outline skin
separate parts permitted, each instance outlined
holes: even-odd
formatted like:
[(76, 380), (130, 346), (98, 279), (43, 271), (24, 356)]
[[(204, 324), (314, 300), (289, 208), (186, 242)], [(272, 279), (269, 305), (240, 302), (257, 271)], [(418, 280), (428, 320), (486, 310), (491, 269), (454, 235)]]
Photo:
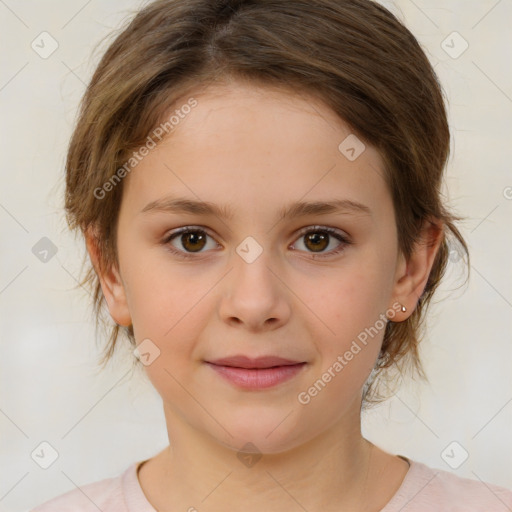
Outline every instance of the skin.
[[(309, 388), (350, 347), (353, 340), (399, 302), (407, 307), (407, 312), (396, 312), (392, 321), (402, 322), (411, 314), (425, 286), (441, 239), (439, 232), (426, 227), (424, 232), (434, 243), (420, 245), (407, 262), (399, 252), (392, 199), (383, 179), (383, 162), (377, 150), (369, 145), (355, 161), (349, 161), (337, 148), (352, 131), (323, 103), (308, 97), (239, 82), (213, 86), (194, 96), (199, 102), (166, 139), (148, 154), (125, 179), (118, 228), (119, 266), (99, 274), (99, 255), (92, 236), (87, 236), (87, 248), (99, 275), (111, 316), (119, 325), (133, 325), (137, 344), (148, 337), (161, 353), (145, 370), (163, 401), (170, 446), (140, 466), (138, 476), (144, 493), (155, 509), (215, 511), (342, 510), (379, 511), (397, 491), (409, 468), (407, 462), (378, 448), (362, 437), (360, 420), (361, 390), (380, 352), (384, 328), (305, 406), (296, 397)], [(296, 377), (267, 390), (241, 390), (224, 380), (203, 361), (239, 354), (255, 357), (271, 354), (308, 363)], [(140, 212), (147, 204), (170, 194), (230, 206), (236, 214), (231, 220), (209, 215), (158, 211)], [(279, 220), (278, 210), (295, 201), (328, 201), (334, 198), (355, 200), (369, 206), (371, 214), (340, 212)], [(352, 240), (338, 255), (328, 255), (342, 244), (331, 235), (319, 250), (298, 232), (305, 227), (318, 234), (313, 226), (332, 227)], [(209, 236), (204, 243), (188, 242), (180, 236), (165, 245), (164, 236), (183, 226), (203, 227)], [(236, 248), (250, 235), (264, 250), (251, 264), (237, 254)], [(250, 467), (241, 462), (236, 454), (249, 441), (264, 455)], [(188, 261), (170, 252), (170, 247), (193, 256)]]

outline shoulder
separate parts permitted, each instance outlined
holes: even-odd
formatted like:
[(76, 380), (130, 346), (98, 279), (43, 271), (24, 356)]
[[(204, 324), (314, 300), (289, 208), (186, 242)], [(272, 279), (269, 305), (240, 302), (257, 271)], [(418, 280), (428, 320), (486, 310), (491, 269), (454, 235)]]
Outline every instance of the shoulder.
[(435, 510), (441, 512), (509, 512), (512, 508), (512, 491), (494, 484), (475, 479), (460, 477), (448, 471), (430, 467), (422, 463), (408, 459), (411, 466), (401, 486), (393, 498), (381, 512), (394, 512), (395, 510), (421, 512)]
[(124, 512), (125, 508), (125, 503), (123, 489), (123, 479), (133, 466), (131, 466), (120, 475), (110, 478), (82, 485), (63, 494), (49, 500), (29, 511), (32, 512), (68, 512), (71, 510), (75, 512), (98, 512), (99, 509), (103, 512)]

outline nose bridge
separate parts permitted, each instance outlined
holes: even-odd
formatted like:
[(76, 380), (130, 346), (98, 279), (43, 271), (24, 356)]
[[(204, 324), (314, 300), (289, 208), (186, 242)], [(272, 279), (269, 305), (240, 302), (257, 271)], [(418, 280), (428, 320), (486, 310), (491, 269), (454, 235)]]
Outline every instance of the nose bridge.
[[(220, 311), (222, 318), (229, 321), (235, 319), (249, 327), (254, 328), (260, 327), (272, 319), (272, 325), (280, 325), (289, 317), (289, 307), (286, 296), (285, 289), (276, 274), (279, 273), (275, 269), (280, 267), (278, 258), (272, 258), (273, 250), (260, 244), (254, 236), (248, 236), (235, 248), (230, 275), (224, 286)], [(270, 237), (264, 239), (269, 243)]]
[[(273, 267), (279, 266), (277, 262), (272, 260), (272, 253), (274, 252), (270, 246), (270, 237), (266, 237), (263, 241), (263, 234), (258, 237), (261, 243), (253, 236), (249, 235), (235, 248), (234, 260), (233, 263), (235, 267), (234, 271), (233, 280), (237, 283), (241, 284), (245, 283), (267, 287), (272, 285), (275, 279)], [(266, 290), (266, 294), (270, 290)]]

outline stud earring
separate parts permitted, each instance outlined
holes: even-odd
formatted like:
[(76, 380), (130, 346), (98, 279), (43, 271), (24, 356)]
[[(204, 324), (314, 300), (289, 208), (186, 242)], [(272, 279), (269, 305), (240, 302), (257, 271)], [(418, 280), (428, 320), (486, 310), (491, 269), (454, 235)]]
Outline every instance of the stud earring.
[(401, 307), (401, 311), (404, 312), (408, 311), (407, 310), (407, 309), (403, 304)]

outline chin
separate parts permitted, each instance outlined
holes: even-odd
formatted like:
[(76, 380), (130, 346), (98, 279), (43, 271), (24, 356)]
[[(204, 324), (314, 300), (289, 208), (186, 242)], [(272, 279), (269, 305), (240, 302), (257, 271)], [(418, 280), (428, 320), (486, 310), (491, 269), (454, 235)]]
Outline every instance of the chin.
[[(278, 414), (266, 414), (256, 410), (254, 414), (246, 414), (230, 421), (226, 418), (220, 421), (232, 436), (221, 429), (220, 443), (237, 452), (276, 454), (284, 452), (293, 448), (306, 441), (307, 433), (297, 429), (297, 422), (292, 413), (287, 417), (290, 411), (283, 412), (281, 409)], [(301, 432), (305, 438), (301, 441)]]

